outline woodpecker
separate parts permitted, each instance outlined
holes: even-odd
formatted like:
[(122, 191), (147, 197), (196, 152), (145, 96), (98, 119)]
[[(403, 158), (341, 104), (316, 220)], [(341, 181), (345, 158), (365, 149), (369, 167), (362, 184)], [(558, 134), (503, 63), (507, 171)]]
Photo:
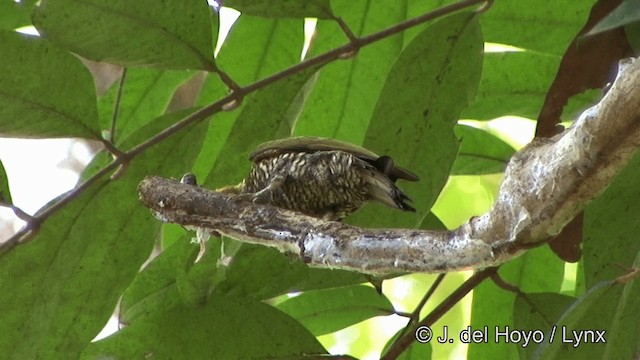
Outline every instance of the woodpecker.
[(312, 137), (292, 137), (268, 142), (258, 146), (249, 156), (253, 164), (249, 174), (239, 185), (222, 188), (217, 191), (235, 194), (259, 204), (267, 204), (286, 209), (300, 212), (321, 219), (338, 221), (357, 210), (368, 201), (377, 201), (391, 207), (406, 211), (416, 211), (408, 202), (412, 200), (394, 184), (399, 179), (414, 181), (420, 180), (416, 174), (395, 165), (389, 156), (379, 156), (363, 147), (331, 139)]

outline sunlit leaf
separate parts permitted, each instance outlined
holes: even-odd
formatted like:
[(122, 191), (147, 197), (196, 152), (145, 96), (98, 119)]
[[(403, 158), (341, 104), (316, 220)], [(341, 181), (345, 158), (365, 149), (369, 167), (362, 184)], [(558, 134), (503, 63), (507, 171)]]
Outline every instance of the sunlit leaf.
[(235, 0), (227, 0), (223, 2), (224, 6), (233, 8), (243, 13), (243, 14), (271, 18), (298, 18), (302, 19), (306, 17), (325, 18), (331, 18), (332, 16), (330, 0)]
[(33, 13), (34, 24), (42, 35), (59, 45), (88, 59), (129, 66), (150, 66), (168, 69), (211, 69), (215, 67), (213, 57), (213, 33), (217, 31), (217, 16), (212, 16), (212, 11), (205, 1), (191, 0), (164, 2), (149, 0), (132, 1), (120, 0), (111, 1), (89, 0), (80, 2), (73, 0), (43, 0)]
[[(395, 36), (362, 48), (355, 57), (332, 63), (319, 72), (316, 86), (311, 94), (294, 130), (296, 135), (319, 136), (338, 139), (356, 144), (363, 144), (366, 131), (389, 69), (402, 49), (408, 37), (402, 36)], [(342, 1), (333, 3), (334, 10), (351, 28), (355, 35), (362, 36), (404, 20), (420, 13), (411, 6), (424, 1), (377, 2), (373, 7), (369, 1)], [(308, 57), (314, 56), (333, 49), (338, 46), (345, 44), (347, 40), (339, 26), (333, 20), (321, 21), (317, 23), (315, 36)]]
[(392, 314), (394, 310), (392, 305), (386, 297), (378, 293), (373, 287), (357, 285), (353, 286), (304, 292), (283, 302), (279, 303), (276, 307), (299, 321), (312, 333), (317, 336), (337, 331), (346, 327), (375, 316)]
[(12, 204), (12, 200), (10, 190), (9, 188), (7, 175), (3, 165), (1, 161), (0, 162), (0, 203), (8, 204)]
[(214, 297), (204, 305), (195, 307), (181, 305), (164, 312), (154, 313), (139, 319), (124, 329), (109, 337), (90, 345), (83, 355), (83, 359), (109, 358), (140, 359), (150, 356), (165, 359), (242, 359), (292, 358), (301, 354), (326, 354), (325, 350), (311, 334), (297, 322), (281, 312), (262, 302), (244, 299), (223, 297)]
[(461, 111), (473, 101), (480, 78), (482, 63), (482, 36), (476, 15), (468, 13), (459, 13), (437, 21), (417, 35), (398, 57), (388, 75), (371, 120), (364, 145), (380, 154), (390, 155), (398, 165), (408, 168), (420, 176), (420, 181), (416, 183), (405, 182), (400, 184), (413, 200), (417, 210), (417, 216), (398, 212), (394, 209), (381, 207), (369, 207), (353, 215), (352, 221), (362, 224), (372, 224), (378, 227), (399, 226), (416, 227), (430, 210), (447, 179), (458, 151), (459, 143), (453, 131)]
[(0, 29), (11, 30), (22, 27), (27, 26), (31, 24), (31, 19), (30, 15), (37, 0), (23, 0), (21, 1), (0, 1), (0, 19)]
[(7, 31), (0, 31), (0, 52), (2, 56), (0, 63), (0, 131), (4, 136), (30, 138), (59, 137), (73, 137), (100, 138), (94, 87), (91, 75), (78, 59), (43, 39)]
[(557, 64), (569, 44), (584, 24), (595, 1), (558, 0), (551, 3), (544, 0), (528, 0), (526, 9), (522, 7), (522, 3), (511, 1), (499, 1), (492, 3), (491, 8), (482, 15), (481, 20), (485, 41), (489, 42), (509, 45), (542, 53), (558, 55)]

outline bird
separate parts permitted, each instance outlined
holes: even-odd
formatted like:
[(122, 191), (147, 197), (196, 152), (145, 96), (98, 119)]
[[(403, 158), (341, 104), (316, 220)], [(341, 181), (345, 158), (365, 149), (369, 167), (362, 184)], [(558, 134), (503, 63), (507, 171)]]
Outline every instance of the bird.
[(219, 192), (236, 195), (243, 199), (259, 204), (266, 204), (298, 212), (328, 221), (339, 221), (360, 208), (368, 201), (377, 201), (390, 207), (405, 211), (415, 212), (414, 208), (408, 203), (412, 200), (394, 183), (399, 179), (410, 181), (419, 181), (419, 176), (396, 165), (389, 156), (380, 156), (362, 147), (333, 139), (306, 136), (304, 137), (291, 137), (267, 142), (258, 146), (249, 156), (252, 166), (246, 178), (239, 184), (218, 189)]

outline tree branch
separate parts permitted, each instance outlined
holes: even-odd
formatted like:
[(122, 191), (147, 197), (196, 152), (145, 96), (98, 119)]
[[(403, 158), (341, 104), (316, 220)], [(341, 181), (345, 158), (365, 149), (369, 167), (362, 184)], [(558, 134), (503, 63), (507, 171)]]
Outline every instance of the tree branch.
[(621, 61), (618, 76), (613, 86), (599, 104), (585, 111), (570, 129), (552, 138), (535, 140), (516, 154), (508, 164), (497, 201), (489, 212), (471, 219), (457, 229), (449, 231), (435, 231), (408, 229), (364, 229), (337, 222), (328, 222), (287, 210), (242, 201), (217, 192), (156, 177), (145, 178), (139, 186), (141, 201), (164, 221), (204, 228), (222, 233), (242, 241), (275, 247), (285, 252), (296, 253), (312, 266), (348, 269), (373, 274), (386, 274), (402, 272), (442, 272), (499, 265), (517, 256), (530, 247), (539, 245), (557, 233), (591, 200), (603, 191), (636, 151), (640, 141), (640, 62), (628, 59)]

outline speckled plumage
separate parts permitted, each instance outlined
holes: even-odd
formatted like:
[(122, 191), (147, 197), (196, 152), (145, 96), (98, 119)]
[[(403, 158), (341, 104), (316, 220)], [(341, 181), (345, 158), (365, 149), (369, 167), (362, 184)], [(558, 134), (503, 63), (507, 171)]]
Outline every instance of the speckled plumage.
[(242, 194), (253, 194), (255, 202), (266, 203), (328, 220), (340, 220), (361, 207), (366, 201), (377, 200), (389, 206), (406, 211), (416, 211), (406, 202), (410, 200), (395, 184), (395, 180), (399, 178), (414, 181), (419, 180), (415, 174), (395, 166), (389, 157), (380, 157), (366, 149), (334, 140), (308, 137), (300, 137), (281, 140), (261, 145), (251, 156), (253, 163), (250, 173), (237, 190)]

